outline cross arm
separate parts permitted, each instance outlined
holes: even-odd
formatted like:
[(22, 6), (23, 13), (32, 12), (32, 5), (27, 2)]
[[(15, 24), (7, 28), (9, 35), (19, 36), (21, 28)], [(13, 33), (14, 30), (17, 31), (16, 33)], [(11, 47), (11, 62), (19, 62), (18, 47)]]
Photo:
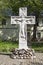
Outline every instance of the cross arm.
[(20, 22), (18, 21), (21, 21), (21, 17), (17, 16), (11, 16), (11, 24), (19, 24)]
[(29, 16), (25, 17), (25, 20), (26, 24), (35, 24), (35, 16)]

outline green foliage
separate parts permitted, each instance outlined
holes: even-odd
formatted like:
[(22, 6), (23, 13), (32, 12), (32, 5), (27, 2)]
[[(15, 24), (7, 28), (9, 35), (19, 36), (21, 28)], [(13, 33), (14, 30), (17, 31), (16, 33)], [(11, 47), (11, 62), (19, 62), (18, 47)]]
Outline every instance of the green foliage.
[(32, 42), (32, 48), (37, 52), (43, 52), (43, 43), (38, 43), (34, 42), (33, 44)]
[(37, 52), (42, 52), (43, 54), (43, 47), (33, 47), (33, 49)]
[(39, 13), (42, 9), (43, 11), (43, 1), (41, 0), (0, 0), (0, 10), (8, 8), (11, 8), (13, 12), (14, 13), (18, 14), (18, 11), (19, 7), (28, 7), (28, 10), (31, 12), (35, 11), (39, 11)]
[(3, 42), (1, 40), (0, 45), (0, 52), (10, 52), (10, 50), (14, 48), (18, 48), (18, 43), (16, 42), (5, 42), (7, 41)]
[(10, 2), (9, 7), (11, 7), (13, 11), (13, 12), (17, 13), (17, 12), (20, 6), (21, 7), (29, 7), (29, 9), (28, 10), (32, 12), (33, 11), (39, 11), (43, 9), (43, 4), (41, 0), (9, 0), (9, 4)]

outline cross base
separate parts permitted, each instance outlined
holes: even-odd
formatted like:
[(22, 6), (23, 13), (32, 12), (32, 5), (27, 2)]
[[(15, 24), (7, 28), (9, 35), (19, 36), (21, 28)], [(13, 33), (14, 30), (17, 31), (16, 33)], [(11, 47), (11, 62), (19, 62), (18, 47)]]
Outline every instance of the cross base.
[(19, 38), (19, 49), (28, 49), (27, 42), (28, 41), (24, 39), (26, 38)]
[(30, 48), (31, 49), (25, 49), (27, 50), (23, 49), (13, 49), (12, 52), (11, 58), (16, 59), (32, 59), (32, 60), (36, 58), (34, 50)]

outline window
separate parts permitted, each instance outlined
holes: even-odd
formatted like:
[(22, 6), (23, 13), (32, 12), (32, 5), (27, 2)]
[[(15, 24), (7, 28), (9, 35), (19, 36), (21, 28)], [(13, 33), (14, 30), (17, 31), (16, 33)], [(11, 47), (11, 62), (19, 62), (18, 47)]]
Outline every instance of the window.
[(42, 26), (43, 24), (43, 18), (42, 20)]
[(40, 40), (41, 36), (41, 32), (37, 32), (37, 39)]
[(4, 19), (2, 19), (2, 25), (6, 25), (6, 20)]

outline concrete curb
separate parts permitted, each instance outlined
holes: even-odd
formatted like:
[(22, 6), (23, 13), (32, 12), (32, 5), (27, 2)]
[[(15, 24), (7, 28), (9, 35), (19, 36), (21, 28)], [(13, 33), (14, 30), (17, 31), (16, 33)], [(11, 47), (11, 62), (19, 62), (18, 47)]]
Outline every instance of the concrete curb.
[(11, 52), (0, 52), (0, 55), (11, 55), (13, 53)]

